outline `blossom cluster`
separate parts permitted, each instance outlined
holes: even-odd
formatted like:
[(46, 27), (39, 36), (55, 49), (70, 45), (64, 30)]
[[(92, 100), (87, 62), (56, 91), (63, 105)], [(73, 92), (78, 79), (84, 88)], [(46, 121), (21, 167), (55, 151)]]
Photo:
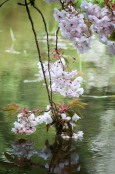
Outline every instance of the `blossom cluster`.
[(24, 133), (28, 135), (29, 135), (35, 132), (36, 131), (36, 127), (37, 123), (35, 117), (35, 116), (31, 111), (26, 113), (23, 112), (18, 114), (17, 117), (17, 121), (14, 122), (14, 128), (12, 128), (12, 131), (17, 134), (24, 134)]
[(92, 47), (91, 42), (94, 37), (94, 33), (98, 33), (99, 39), (101, 42), (107, 45), (108, 45), (109, 51), (111, 54), (115, 55), (115, 42), (110, 40), (109, 39), (109, 38), (113, 31), (114, 33), (115, 31), (115, 11), (112, 11), (106, 7), (102, 8), (98, 7), (100, 6), (96, 4), (92, 4), (91, 2), (86, 2), (84, 1), (81, 5), (81, 9), (82, 9), (84, 13), (79, 13), (72, 5), (68, 5), (65, 9), (60, 11), (56, 8), (54, 10), (54, 17), (59, 23), (60, 30), (63, 36), (72, 42), (75, 48), (77, 49), (78, 53), (82, 54), (89, 50)]
[(37, 124), (43, 124), (41, 123), (51, 124), (53, 121), (51, 114), (51, 111), (47, 111), (42, 114), (44, 115), (40, 115), (36, 117), (36, 120)]
[[(14, 128), (12, 128), (12, 132), (14, 132), (16, 134), (24, 134), (29, 135), (33, 134), (36, 130), (36, 126), (41, 125), (39, 124), (45, 123), (46, 125), (50, 125), (50, 126), (56, 123), (56, 121), (51, 111), (51, 107), (49, 106), (47, 106), (47, 110), (40, 115), (36, 116), (35, 116), (34, 112), (30, 111), (26, 111), (26, 112), (23, 111), (17, 115), (17, 121), (14, 122)], [(70, 136), (67, 133), (69, 129), (69, 126), (70, 124), (73, 132), (73, 128), (76, 127), (76, 122), (78, 122), (81, 118), (75, 112), (71, 117), (68, 113), (68, 112), (69, 111), (64, 109), (62, 112), (62, 108), (60, 111), (60, 107), (56, 109), (59, 111), (56, 113), (57, 123), (60, 124), (61, 124), (62, 128), (61, 133), (62, 131), (62, 137), (64, 138), (68, 138), (65, 136)], [(72, 137), (76, 139), (76, 136), (79, 138), (80, 138), (81, 134), (78, 136), (79, 132), (75, 135), (74, 133)], [(68, 108), (69, 110), (69, 107)]]
[(35, 117), (34, 113), (30, 111), (26, 112), (23, 112), (18, 114), (17, 117), (17, 121), (14, 122), (14, 128), (12, 128), (12, 132), (14, 132), (16, 134), (24, 134), (29, 135), (33, 134), (36, 130), (36, 126), (43, 123), (49, 124), (52, 123), (53, 120), (52, 119), (50, 113), (50, 111), (47, 111), (42, 114), (44, 115), (40, 115), (36, 117)]
[(63, 125), (63, 133), (64, 131), (66, 135), (67, 130), (69, 129), (68, 125), (68, 121), (71, 125), (73, 131), (74, 126), (75, 128), (76, 126), (76, 122), (82, 118), (80, 117), (79, 117), (75, 112), (71, 118), (67, 113), (63, 113), (59, 115), (61, 116), (61, 122), (65, 123)]
[(82, 10), (85, 11), (85, 16), (88, 20), (92, 22), (92, 24), (90, 28), (93, 31), (91, 32), (95, 32), (98, 33), (99, 39), (101, 42), (107, 45), (108, 45), (109, 50), (114, 56), (115, 54), (115, 41), (113, 41), (109, 40), (109, 36), (114, 32), (115, 32), (115, 11), (110, 11), (107, 7), (101, 8), (96, 4), (92, 4), (91, 2), (83, 2), (81, 5)]
[(82, 53), (81, 54), (85, 52), (91, 48), (91, 41), (93, 37), (89, 28), (86, 24), (84, 20), (84, 15), (77, 12), (74, 7), (70, 6), (71, 7), (67, 6), (69, 7), (65, 10), (59, 11), (59, 10), (55, 8), (54, 11), (54, 15), (55, 19), (59, 22), (59, 26), (62, 34), (63, 36), (71, 41), (76, 49), (77, 49), (78, 53)]
[[(78, 131), (77, 133), (73, 133), (72, 138), (75, 140), (82, 139), (83, 137), (83, 133), (84, 135), (83, 131)], [(63, 133), (61, 135), (63, 139), (70, 139), (70, 136), (66, 135)]]
[[(50, 72), (52, 83), (51, 87), (53, 92), (56, 93), (60, 93), (62, 96), (67, 97), (78, 97), (83, 94), (83, 88), (81, 88), (81, 84), (82, 80), (83, 80), (81, 76), (77, 76), (77, 74), (78, 74), (76, 70), (70, 71), (72, 72), (67, 72), (66, 69), (66, 63), (64, 59), (62, 57), (61, 59), (54, 62), (55, 63), (50, 63), (50, 66), (48, 70), (48, 62), (46, 62), (43, 64), (45, 72), (46, 77), (49, 79), (50, 79), (49, 74), (49, 70)], [(38, 64), (39, 72), (39, 76), (41, 80), (43, 77), (43, 73), (41, 68), (41, 64), (39, 62)]]
[(13, 150), (12, 149), (12, 154), (13, 154), (19, 158), (22, 159), (20, 158), (25, 158), (30, 159), (33, 155), (38, 154), (38, 150), (37, 150), (34, 148), (35, 144), (33, 141), (21, 139), (22, 140), (19, 140), (15, 142), (14, 141), (11, 145)]

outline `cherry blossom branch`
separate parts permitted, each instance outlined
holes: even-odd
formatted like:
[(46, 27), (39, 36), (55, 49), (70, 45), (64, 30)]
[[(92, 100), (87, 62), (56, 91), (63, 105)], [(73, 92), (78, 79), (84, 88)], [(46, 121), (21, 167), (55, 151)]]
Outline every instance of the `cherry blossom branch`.
[(62, 7), (63, 10), (64, 8), (64, 2), (61, 1), (63, 0), (59, 0)]
[(36, 45), (39, 58), (39, 60), (41, 64), (43, 74), (44, 78), (44, 80), (46, 87), (47, 92), (49, 101), (52, 107), (52, 104), (49, 91), (48, 86), (48, 84), (46, 78), (43, 64), (40, 50), (39, 45), (37, 38), (37, 35), (35, 30), (33, 21), (31, 16), (30, 11), (27, 4), (27, 0), (25, 0), (26, 12), (27, 10), (28, 17), (30, 21), (31, 25), (35, 40)]
[(9, 1), (10, 0), (5, 0), (4, 2), (0, 4), (0, 7), (2, 7), (5, 3)]
[(56, 32), (56, 51), (58, 48), (58, 34), (60, 29), (59, 26)]
[(47, 47), (48, 61), (48, 68), (49, 74), (50, 88), (51, 91), (50, 95), (51, 99), (50, 97), (51, 101), (52, 103), (52, 86), (51, 88), (52, 84), (51, 79), (50, 66), (50, 49), (49, 40), (49, 36), (47, 26), (46, 21), (43, 15), (43, 14), (39, 8), (34, 5), (32, 6), (38, 11), (42, 18), (45, 30), (47, 39)]
[[(34, 25), (30, 12), (27, 4), (27, 0), (25, 0), (25, 4), (28, 16), (29, 19), (31, 24), (32, 30), (34, 34), (35, 41), (38, 53), (39, 59), (41, 66), (43, 74), (44, 80), (46, 86), (47, 96), (48, 94), (48, 99), (50, 103), (51, 107), (51, 111), (56, 121), (56, 118), (57, 120), (55, 110), (52, 99), (50, 95), (50, 90), (49, 92), (48, 84), (46, 78), (44, 67), (42, 60), (41, 54), (38, 41), (37, 39), (37, 35), (35, 30)], [(49, 45), (49, 42), (48, 43)]]
[[(17, 3), (17, 4), (22, 6), (26, 6), (26, 5), (21, 3)], [(28, 5), (32, 3), (30, 3), (30, 2), (26, 4)]]

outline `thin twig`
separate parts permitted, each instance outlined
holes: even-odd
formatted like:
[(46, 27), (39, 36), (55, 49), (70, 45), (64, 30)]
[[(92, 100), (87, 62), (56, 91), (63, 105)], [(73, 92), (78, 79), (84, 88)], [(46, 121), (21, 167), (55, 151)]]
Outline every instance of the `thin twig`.
[(63, 10), (64, 8), (64, 2), (63, 2), (60, 0), (59, 0), (62, 7)]
[[(59, 59), (62, 65), (62, 67), (64, 67), (62, 61), (60, 57), (60, 55), (58, 51), (58, 35), (60, 28), (59, 26), (56, 32), (56, 45), (55, 50), (59, 57)], [(63, 69), (64, 71), (64, 68)]]
[(10, 0), (7, 0), (5, 1), (1, 4), (0, 5), (1, 8), (5, 3), (9, 1)]
[(60, 27), (59, 26), (56, 32), (56, 51), (58, 48), (58, 35)]
[[(17, 3), (17, 4), (22, 6), (26, 6), (26, 5), (21, 3)], [(28, 5), (32, 3), (30, 3), (30, 2), (26, 4)]]
[(47, 52), (48, 56), (48, 68), (50, 83), (50, 89), (51, 91), (50, 96), (51, 98), (50, 98), (52, 102), (52, 87), (51, 88), (52, 84), (51, 76), (50, 67), (50, 51), (49, 40), (49, 36), (47, 26), (46, 21), (40, 9), (34, 5), (32, 6), (38, 11), (41, 16), (43, 21), (46, 34), (47, 40), (47, 48), (48, 54)]
[(25, 4), (28, 16), (29, 19), (31, 24), (32, 30), (34, 34), (35, 41), (36, 45), (39, 58), (39, 60), (41, 64), (43, 74), (45, 83), (48, 96), (48, 98), (51, 105), (51, 101), (49, 91), (47, 82), (45, 73), (44, 68), (42, 61), (41, 54), (38, 41), (37, 39), (37, 35), (35, 29), (34, 30), (34, 25), (30, 12), (27, 4), (27, 0), (25, 0)]

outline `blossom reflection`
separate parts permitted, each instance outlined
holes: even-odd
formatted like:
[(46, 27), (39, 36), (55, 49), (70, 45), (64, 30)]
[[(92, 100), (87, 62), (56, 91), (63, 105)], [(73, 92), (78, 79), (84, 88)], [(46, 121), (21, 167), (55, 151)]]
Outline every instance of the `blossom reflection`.
[[(38, 150), (36, 150), (34, 146), (35, 146), (35, 143), (33, 141), (22, 139), (18, 139), (20, 140), (11, 143), (11, 148), (6, 149), (5, 153), (4, 151), (1, 157), (0, 158), (0, 163), (3, 163), (9, 166), (10, 163), (10, 168), (18, 166), (16, 167), (27, 167), (31, 168), (36, 167), (44, 167), (38, 163), (33, 162), (31, 158), (33, 155), (37, 155), (38, 154)], [(2, 162), (1, 160), (2, 158)]]
[[(4, 161), (5, 164), (8, 165), (10, 164), (11, 169), (13, 166), (22, 167), (37, 168), (46, 170), (48, 173), (53, 174), (53, 173), (60, 174), (71, 174), (69, 173), (75, 174), (79, 172), (80, 171), (79, 156), (76, 149), (73, 139), (64, 139), (60, 136), (56, 136), (55, 139), (54, 143), (50, 144), (48, 139), (45, 141), (45, 145), (43, 149), (36, 149), (35, 146), (35, 142), (33, 141), (22, 139), (19, 140), (15, 142), (11, 143), (11, 148), (9, 148), (3, 153), (2, 158), (2, 162)], [(33, 159), (32, 157), (34, 156), (35, 158)], [(0, 162), (1, 164), (1, 159)], [(41, 159), (42, 157), (42, 161)]]
[(50, 151), (51, 157), (47, 162), (45, 165), (46, 169), (48, 169), (49, 173), (64, 174), (68, 174), (72, 173), (75, 174), (80, 171), (79, 156), (76, 149), (75, 145), (73, 145), (73, 141), (72, 139), (68, 139), (66, 140), (60, 137), (55, 137), (55, 142), (53, 144), (49, 144), (49, 142), (47, 139), (45, 143), (47, 149)]

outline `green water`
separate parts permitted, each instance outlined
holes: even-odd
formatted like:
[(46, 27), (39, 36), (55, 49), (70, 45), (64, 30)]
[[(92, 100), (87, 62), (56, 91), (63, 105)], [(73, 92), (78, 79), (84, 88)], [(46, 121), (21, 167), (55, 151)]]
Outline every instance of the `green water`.
[[(76, 52), (68, 41), (60, 36), (58, 47), (61, 47), (65, 53), (69, 58), (71, 66), (79, 71), (83, 71), (84, 80), (83, 85), (85, 91), (81, 99), (88, 104), (85, 110), (82, 111), (83, 118), (80, 123), (80, 128), (84, 133), (84, 137), (82, 141), (66, 141), (59, 139), (55, 139), (55, 135), (53, 127), (47, 134), (44, 126), (39, 127), (36, 133), (31, 136), (17, 136), (12, 133), (11, 129), (13, 126), (13, 122), (17, 117), (8, 116), (7, 113), (0, 112), (0, 174), (44, 174), (46, 173), (73, 174), (79, 173), (84, 174), (115, 174), (115, 92), (115, 58), (108, 53), (107, 48), (95, 39), (92, 50), (82, 56), (78, 56)], [(25, 7), (19, 6), (13, 1), (9, 2), (0, 9), (0, 109), (4, 108), (7, 104), (16, 103), (21, 107), (26, 107), (32, 110), (40, 107), (45, 108), (48, 103), (46, 91), (42, 82), (38, 82), (37, 76), (38, 72), (37, 66), (38, 58), (31, 27), (26, 14)], [(53, 19), (53, 8), (54, 4), (47, 4), (41, 0), (38, 4), (45, 16), (50, 34), (51, 49), (53, 49), (55, 44), (55, 30), (57, 26)], [(32, 13), (34, 20), (43, 59), (45, 59), (47, 55), (46, 48), (46, 39), (41, 17), (31, 8)], [(11, 31), (13, 31), (15, 39), (14, 45), (12, 45)], [(55, 100), (59, 102), (63, 100), (59, 95), (55, 95)], [(20, 156), (20, 161), (19, 158), (19, 145), (25, 156)], [(26, 141), (22, 141), (22, 145), (16, 142), (21, 138), (26, 139)], [(27, 154), (33, 154), (31, 160), (27, 160)], [(22, 147), (26, 142), (27, 148), (26, 153)], [(15, 154), (17, 154), (17, 158), (15, 159)], [(73, 58), (77, 58), (74, 62)], [(18, 149), (17, 153), (14, 150)], [(48, 170), (48, 165), (51, 168)], [(82, 62), (80, 65), (80, 58)], [(47, 145), (47, 149), (44, 149)]]

